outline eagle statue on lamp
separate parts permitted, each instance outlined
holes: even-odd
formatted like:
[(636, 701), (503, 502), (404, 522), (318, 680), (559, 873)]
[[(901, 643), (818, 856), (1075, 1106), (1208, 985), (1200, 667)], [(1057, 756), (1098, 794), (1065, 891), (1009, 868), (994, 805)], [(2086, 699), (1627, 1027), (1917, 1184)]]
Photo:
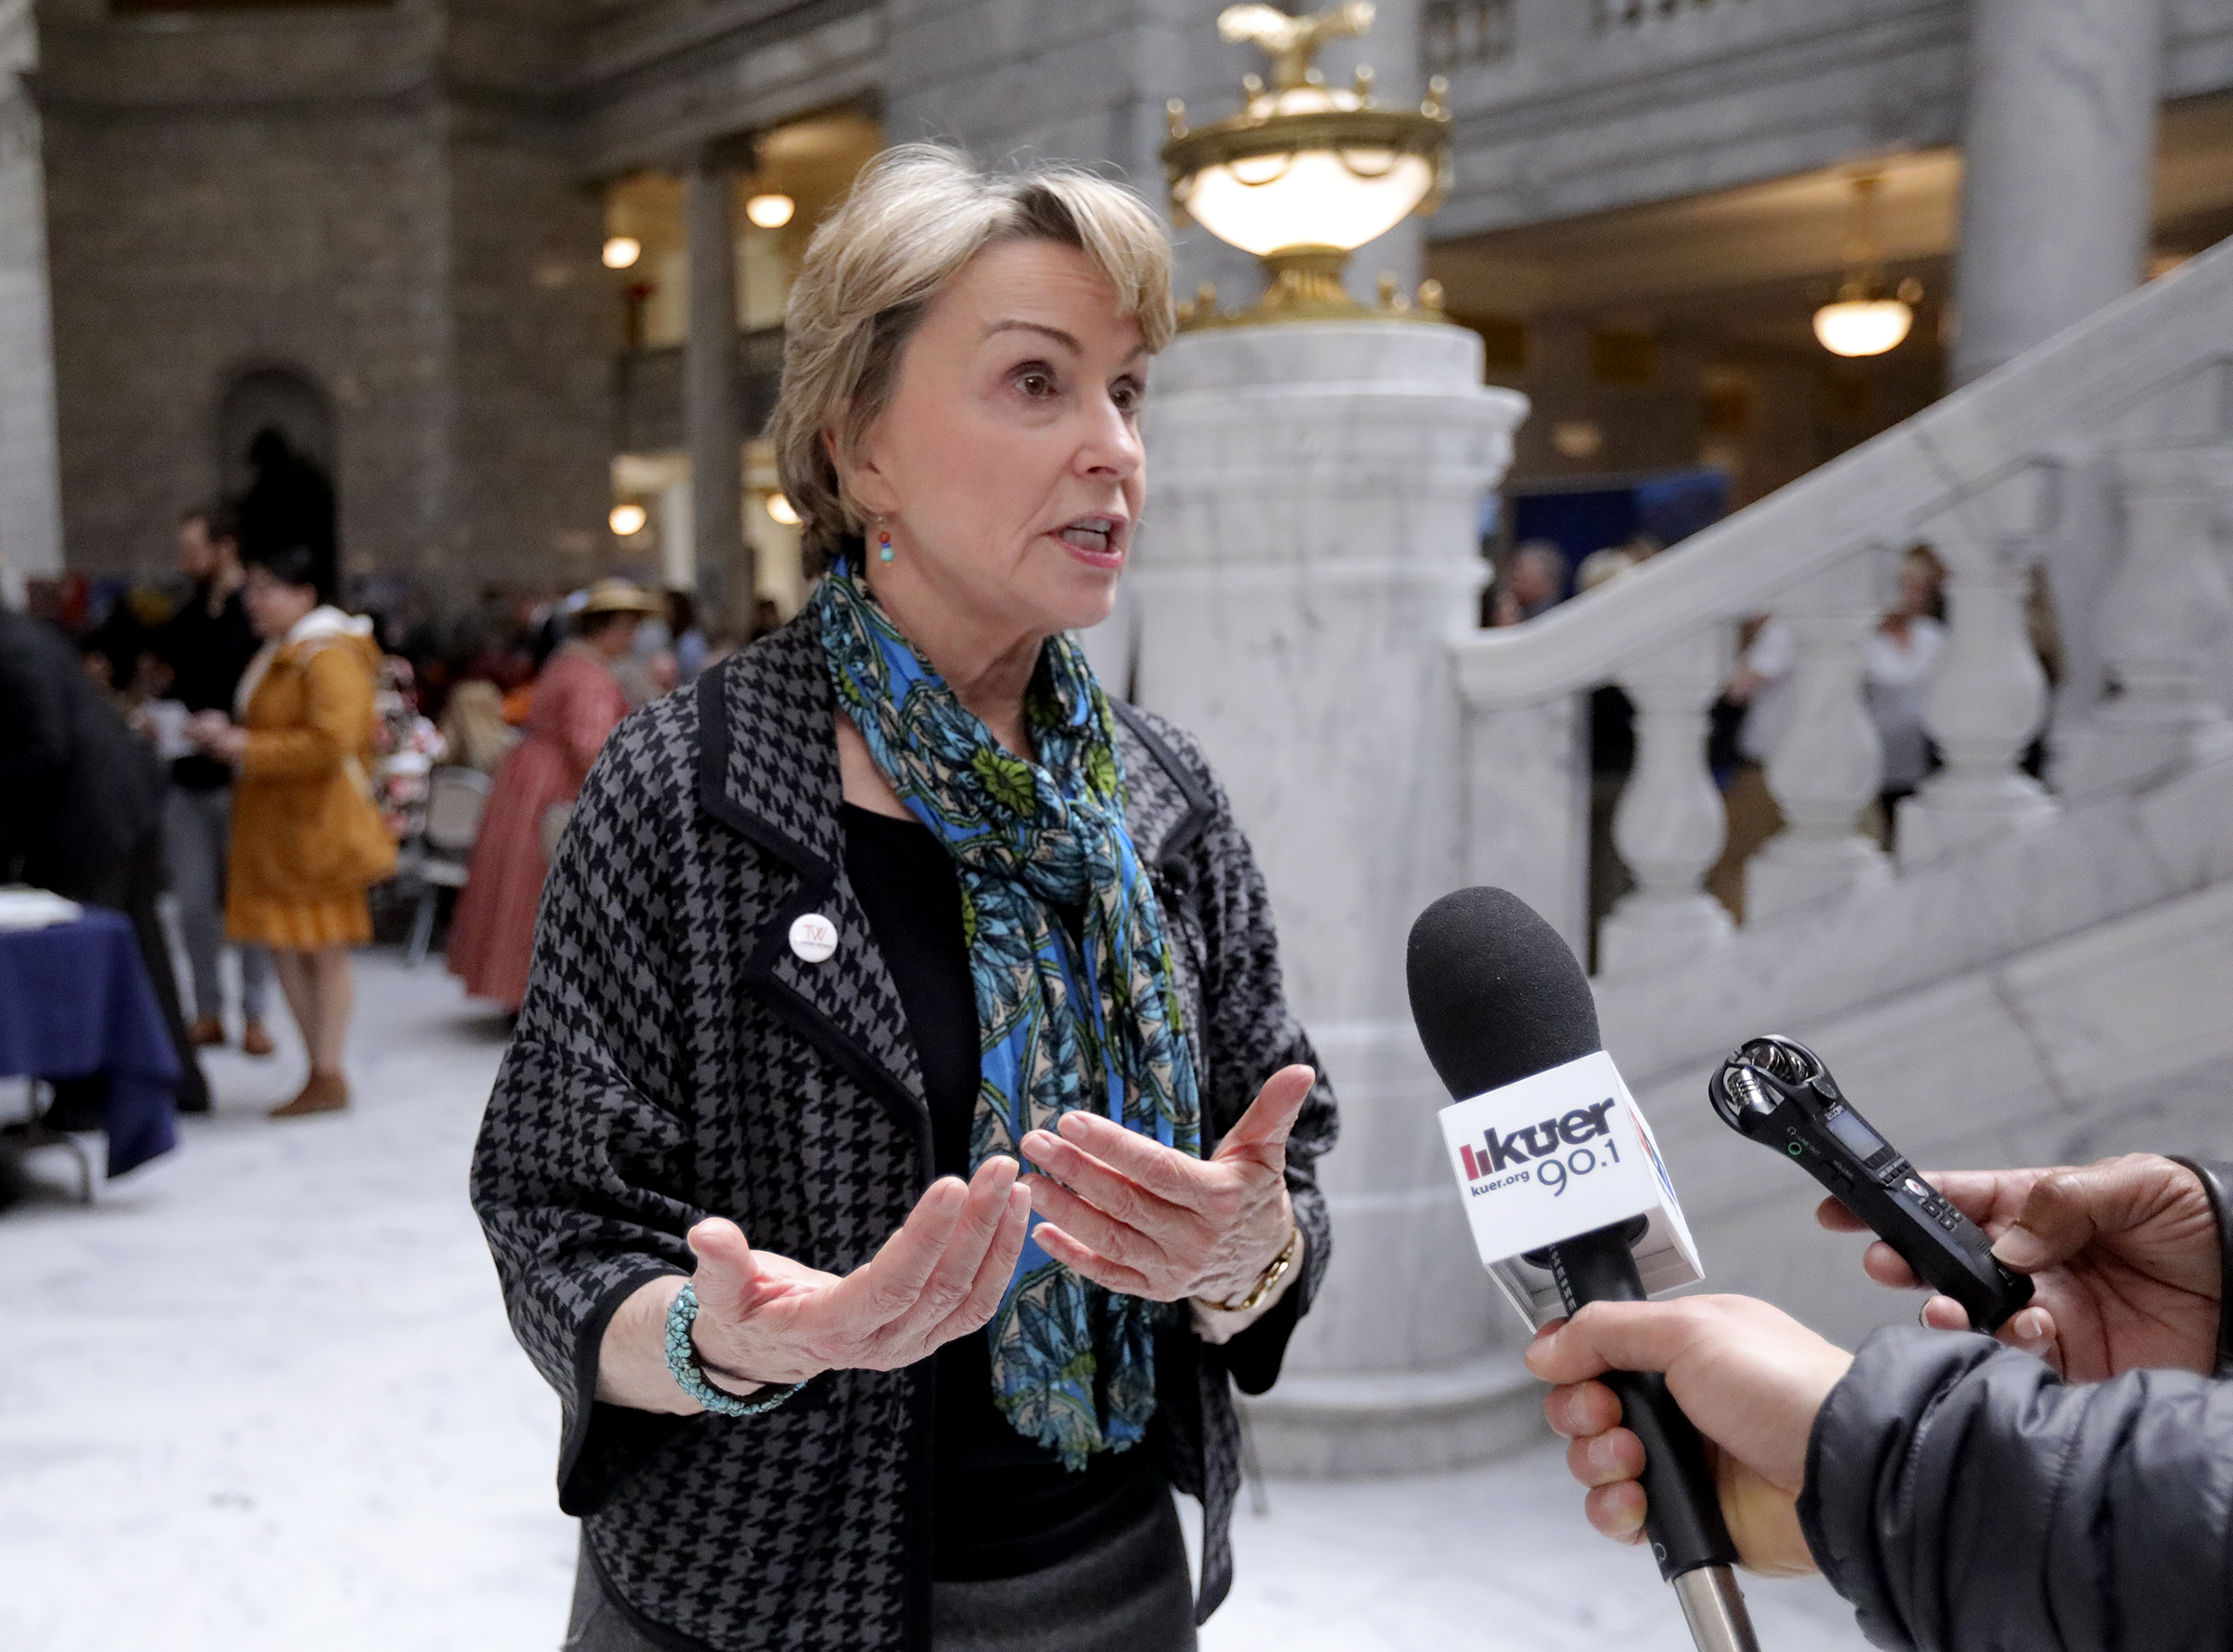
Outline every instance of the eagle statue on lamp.
[(1322, 43), (1332, 38), (1365, 35), (1375, 18), (1375, 7), (1371, 0), (1350, 0), (1306, 17), (1290, 16), (1267, 4), (1242, 4), (1227, 7), (1218, 17), (1220, 38), (1229, 43), (1254, 43), (1273, 59), (1275, 89), (1290, 89), (1307, 85), (1309, 68)]

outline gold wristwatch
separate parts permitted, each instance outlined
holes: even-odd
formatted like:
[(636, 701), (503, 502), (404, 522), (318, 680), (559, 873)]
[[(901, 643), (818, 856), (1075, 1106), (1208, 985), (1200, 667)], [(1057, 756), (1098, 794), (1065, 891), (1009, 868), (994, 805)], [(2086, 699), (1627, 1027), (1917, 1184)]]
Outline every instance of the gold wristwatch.
[(1258, 1308), (1292, 1265), (1302, 1242), (1302, 1232), (1298, 1222), (1284, 1247), (1271, 1261), (1250, 1291), (1240, 1299), (1205, 1304), (1216, 1312), (1249, 1312)]

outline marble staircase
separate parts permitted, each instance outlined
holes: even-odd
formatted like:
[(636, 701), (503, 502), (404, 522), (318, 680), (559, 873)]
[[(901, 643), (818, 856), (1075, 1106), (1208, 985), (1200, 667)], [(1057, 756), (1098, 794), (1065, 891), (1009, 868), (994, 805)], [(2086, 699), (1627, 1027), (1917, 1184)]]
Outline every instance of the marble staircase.
[[(1843, 1335), (1900, 1315), (1906, 1306), (1862, 1284), (1846, 1241), (1812, 1230), (1811, 1187), (1726, 1131), (1705, 1107), (1704, 1077), (1734, 1043), (1767, 1030), (1805, 1037), (1905, 1148), (1930, 1164), (2056, 1163), (2138, 1145), (2224, 1151), (2233, 1137), (2233, 243), (2217, 248), (1643, 567), (1521, 628), (1465, 637), (1452, 647), (1467, 723), (1469, 873), (1526, 895), (1582, 950), (1587, 906), (1586, 690), (1616, 682), (1637, 704), (1638, 758), (1613, 822), (1615, 846), (1637, 881), (1599, 927), (1596, 987), (1608, 1043), (1662, 1133), (1716, 1286), (1763, 1294)], [(1862, 698), (1864, 650), (1905, 547), (1920, 540), (1949, 565), (1948, 646), (1927, 707), (1946, 766), (1902, 807), (1895, 860), (1858, 829), (1882, 755)], [(1790, 723), (1764, 774), (1787, 823), (1748, 863), (1743, 927), (1704, 887), (1725, 840), (1722, 799), (1705, 765), (1705, 718), (1730, 670), (1737, 623), (1758, 613), (1781, 616), (1798, 644)], [(2054, 707), (2024, 623), (2032, 568), (2047, 564), (2077, 659), (2099, 662), (2098, 681), (2066, 681)], [(2047, 785), (2019, 766), (2042, 729), (2051, 748)]]
[[(1599, 926), (1596, 987), (1608, 1042), (1666, 1141), (1714, 1285), (1758, 1291), (1843, 1334), (1913, 1308), (1862, 1283), (1853, 1243), (1813, 1229), (1809, 1182), (1713, 1122), (1702, 1099), (1707, 1066), (1745, 1035), (1780, 1029), (1810, 1039), (1909, 1151), (1937, 1164), (2058, 1160), (2133, 1140), (2207, 1146), (2233, 1077), (2233, 595), (2220, 522), (2233, 491), (2233, 243), (2155, 282), (1891, 431), (1597, 591), (1510, 631), (1478, 631), (1478, 505), (1504, 473), (1525, 398), (1482, 385), (1479, 340), (1463, 329), (1397, 319), (1212, 328), (1182, 335), (1159, 361), (1145, 427), (1156, 483), (1121, 621), (1090, 641), (1103, 673), (1198, 736), (1255, 846), (1279, 929), (1287, 989), (1343, 1099), (1343, 1140), (1323, 1169), (1337, 1241), (1327, 1282), (1274, 1390), (1247, 1407), (1267, 1469), (1330, 1476), (1413, 1472), (1491, 1457), (1539, 1436), (1539, 1393), (1518, 1361), (1524, 1335), (1479, 1273), (1435, 1119), (1447, 1099), (1419, 1048), (1403, 993), (1404, 936), (1415, 913), (1452, 886), (1491, 882), (1519, 892), (1588, 955), (1588, 693), (1616, 682), (1637, 704), (1638, 755), (1612, 831), (1636, 886)], [(1902, 814), (1896, 862), (1857, 829), (1882, 759), (1862, 697), (1865, 653), (1906, 545), (1928, 540), (1950, 566), (1949, 640), (1928, 714), (1947, 762)], [(1789, 730), (1765, 769), (1787, 827), (1750, 861), (1743, 927), (1705, 888), (1726, 832), (1705, 736), (1743, 620), (1775, 613), (1798, 642)], [(2052, 705), (2023, 622), (2033, 568), (2051, 572), (2074, 669)], [(2049, 785), (2019, 764), (2052, 711)]]

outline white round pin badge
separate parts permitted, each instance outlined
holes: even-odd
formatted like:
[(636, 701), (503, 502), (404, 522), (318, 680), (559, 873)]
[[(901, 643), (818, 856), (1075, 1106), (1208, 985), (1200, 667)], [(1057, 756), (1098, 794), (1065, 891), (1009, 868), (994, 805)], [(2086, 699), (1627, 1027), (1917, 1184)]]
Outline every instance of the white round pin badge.
[(789, 944), (795, 954), (805, 962), (818, 964), (833, 956), (837, 948), (838, 933), (836, 926), (829, 918), (819, 913), (805, 913), (794, 920), (789, 931)]

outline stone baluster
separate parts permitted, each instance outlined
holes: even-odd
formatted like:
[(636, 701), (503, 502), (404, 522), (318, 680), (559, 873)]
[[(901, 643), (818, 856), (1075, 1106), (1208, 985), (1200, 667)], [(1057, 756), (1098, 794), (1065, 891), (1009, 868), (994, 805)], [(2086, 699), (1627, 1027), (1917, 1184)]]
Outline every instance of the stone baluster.
[(1531, 905), (1582, 959), (1588, 956), (1589, 776), (1587, 696), (1562, 694), (1530, 704), (1468, 706), (1464, 738), (1465, 795), (1464, 882), (1504, 886)]
[(1620, 672), (1618, 681), (1636, 705), (1637, 761), (1613, 816), (1614, 845), (1638, 883), (1605, 919), (1599, 934), (1599, 970), (1609, 978), (1677, 965), (1733, 932), (1727, 910), (1702, 887), (1704, 877), (1720, 854), (1726, 836), (1726, 808), (1708, 765), (1706, 744), (1710, 711), (1729, 673), (1731, 652), (1729, 628), (1717, 623), (1692, 631)]
[(2056, 770), (2066, 791), (2074, 795), (2146, 787), (2233, 747), (2233, 726), (2206, 691), (2206, 654), (2233, 626), (2233, 589), (2215, 542), (2215, 514), (2233, 486), (2233, 444), (2213, 443), (2130, 448), (2114, 456), (2124, 503), (2125, 553), (2103, 594), (2099, 645), (2113, 691), (2085, 726), (2074, 731)]
[(2029, 636), (2026, 616), (2031, 571), (2058, 514), (2062, 472), (2052, 464), (2026, 464), (1923, 519), (1919, 527), (1949, 567), (1949, 635), (1927, 695), (1924, 724), (1942, 753), (1944, 767), (1901, 807), (1896, 846), (1902, 865), (1914, 865), (2053, 817), (2057, 807), (2040, 785), (2020, 770), (2021, 755), (2046, 721), (2047, 680)]
[(1857, 831), (1858, 817), (1879, 790), (1882, 760), (1881, 744), (1863, 695), (1866, 644), (1881, 612), (1881, 548), (1858, 548), (1778, 599), (1775, 615), (1795, 634), (1796, 664), (1786, 690), (1792, 700), (1784, 730), (1766, 766), (1766, 781), (1787, 824), (1747, 865), (1745, 906), (1748, 925), (1797, 904), (1889, 875), (1889, 862), (1874, 840)]

